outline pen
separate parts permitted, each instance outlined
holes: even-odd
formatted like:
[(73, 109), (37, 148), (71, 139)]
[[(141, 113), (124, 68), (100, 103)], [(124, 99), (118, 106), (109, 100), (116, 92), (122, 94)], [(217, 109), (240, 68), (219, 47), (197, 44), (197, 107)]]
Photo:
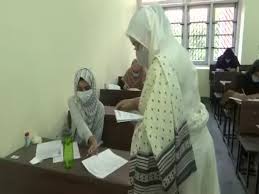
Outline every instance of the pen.
[[(97, 150), (103, 143), (103, 141), (100, 141), (97, 145), (96, 149), (93, 151), (93, 152)], [(88, 157), (90, 155), (89, 152), (86, 156)]]

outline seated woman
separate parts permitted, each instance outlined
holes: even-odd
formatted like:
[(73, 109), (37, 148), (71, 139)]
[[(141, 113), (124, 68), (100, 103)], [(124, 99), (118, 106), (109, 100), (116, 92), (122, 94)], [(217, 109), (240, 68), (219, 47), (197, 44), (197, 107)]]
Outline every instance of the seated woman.
[(216, 68), (216, 70), (227, 71), (236, 71), (238, 66), (240, 66), (240, 64), (237, 58), (231, 48), (227, 48), (225, 52), (219, 57), (215, 66)]
[(146, 75), (144, 68), (140, 65), (136, 59), (134, 59), (132, 63), (130, 68), (128, 69), (126, 73), (122, 79), (124, 83), (124, 85), (123, 89), (138, 88), (136, 89), (142, 90), (144, 83), (144, 82)]
[(75, 134), (76, 141), (80, 144), (85, 144), (89, 146), (88, 154), (96, 153), (98, 143), (102, 137), (104, 118), (104, 107), (102, 103), (98, 99), (96, 93), (96, 85), (94, 77), (92, 73), (89, 69), (85, 68), (80, 70), (75, 74), (74, 85), (74, 96), (70, 97), (68, 104), (72, 120), (72, 128), (77, 130), (72, 130)]
[(237, 76), (236, 80), (232, 82), (229, 88), (231, 88), (224, 94), (223, 103), (225, 103), (228, 99), (230, 97), (235, 97), (243, 100), (259, 98), (259, 60), (256, 60), (253, 64), (249, 71), (245, 74), (241, 74), (238, 76)]

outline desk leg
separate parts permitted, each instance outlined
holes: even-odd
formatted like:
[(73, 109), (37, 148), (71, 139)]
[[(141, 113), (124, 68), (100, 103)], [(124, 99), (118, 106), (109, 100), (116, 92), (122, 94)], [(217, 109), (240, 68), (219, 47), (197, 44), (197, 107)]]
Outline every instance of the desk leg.
[(246, 186), (248, 189), (249, 185), (249, 175), (250, 165), (251, 161), (249, 160), (251, 160), (251, 156), (250, 152), (246, 152), (248, 153), (248, 161), (247, 168), (246, 181)]
[(222, 131), (223, 135), (223, 140), (225, 143), (226, 130), (228, 119), (226, 115), (224, 115), (224, 119), (223, 132)]
[(232, 132), (231, 139), (231, 152), (233, 155), (233, 151), (234, 139), (236, 125), (236, 114), (237, 110), (236, 105), (234, 109), (233, 122)]
[(259, 161), (257, 164), (256, 177), (256, 185), (255, 194), (258, 194), (258, 190), (259, 178)]
[(237, 176), (239, 171), (241, 159), (241, 144), (242, 143), (238, 142), (238, 154), (237, 158), (236, 171)]
[[(231, 130), (231, 127), (228, 127), (227, 141), (227, 145), (229, 146), (230, 142), (231, 131), (230, 133)], [(230, 122), (230, 121), (229, 120), (229, 122)], [(229, 147), (228, 148), (229, 150)]]

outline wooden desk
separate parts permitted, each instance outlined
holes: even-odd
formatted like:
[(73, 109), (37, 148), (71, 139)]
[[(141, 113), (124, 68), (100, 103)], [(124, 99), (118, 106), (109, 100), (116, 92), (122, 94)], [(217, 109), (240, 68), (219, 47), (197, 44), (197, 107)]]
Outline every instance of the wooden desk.
[(104, 125), (103, 134), (102, 138), (105, 146), (110, 148), (122, 150), (129, 151), (131, 146), (131, 142), (135, 126), (132, 122), (117, 123), (116, 120), (114, 111), (115, 107), (105, 106), (105, 112)]
[[(52, 159), (46, 160), (36, 165), (31, 165), (29, 162), (35, 155), (36, 146), (31, 146), (28, 148), (22, 148), (5, 158), (0, 158), (0, 193), (7, 194), (75, 194), (105, 194), (103, 193), (112, 194), (126, 194), (128, 190), (129, 185), (128, 181), (129, 171), (128, 163), (104, 179), (99, 179), (90, 174), (84, 167), (81, 162), (85, 157), (87, 153), (85, 148), (80, 148), (80, 151), (82, 158), (78, 160), (75, 160), (73, 167), (69, 170), (64, 169), (64, 163), (59, 163), (53, 164)], [(112, 150), (117, 154), (129, 160), (129, 153), (124, 151)], [(18, 160), (11, 159), (12, 154), (20, 156)]]
[(137, 91), (119, 90), (115, 90), (101, 89), (100, 92), (100, 100), (103, 104), (105, 106), (116, 106), (118, 102), (119, 102), (124, 99), (129, 99), (131, 98), (140, 97), (141, 93), (141, 91)]
[(259, 135), (259, 133), (255, 126), (257, 122), (258, 124), (259, 119), (259, 115), (258, 117), (259, 111), (259, 104), (258, 102), (238, 100), (234, 98), (230, 98), (234, 103), (232, 132), (231, 147), (231, 153), (233, 153), (234, 135), (236, 131), (236, 134), (254, 134)]

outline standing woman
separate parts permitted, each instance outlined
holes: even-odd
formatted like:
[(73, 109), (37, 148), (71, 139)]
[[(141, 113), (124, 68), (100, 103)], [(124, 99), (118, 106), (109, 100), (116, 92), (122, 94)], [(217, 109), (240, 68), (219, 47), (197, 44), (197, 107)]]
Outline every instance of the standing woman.
[(220, 194), (219, 188), (214, 148), (212, 139), (206, 126), (208, 119), (208, 112), (202, 103), (201, 105), (198, 89), (197, 73), (193, 64), (190, 60), (187, 52), (176, 40), (172, 35), (170, 25), (161, 7), (157, 6), (150, 6), (138, 10), (131, 20), (128, 29), (127, 34), (135, 48), (138, 62), (148, 69), (147, 76), (142, 93), (140, 98), (125, 100), (121, 101), (117, 106), (118, 109), (130, 111), (129, 110), (138, 109), (144, 118), (137, 126), (134, 132), (131, 146), (130, 171), (130, 181), (131, 187), (129, 193), (164, 194), (164, 193), (177, 194)]

